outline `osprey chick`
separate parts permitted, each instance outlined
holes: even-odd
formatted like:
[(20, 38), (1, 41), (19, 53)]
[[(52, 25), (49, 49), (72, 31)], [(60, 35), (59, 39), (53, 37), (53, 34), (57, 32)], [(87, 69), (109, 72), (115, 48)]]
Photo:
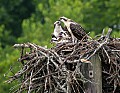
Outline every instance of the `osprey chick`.
[(62, 29), (61, 24), (61, 22), (60, 21), (56, 21), (54, 24), (54, 30), (53, 35), (57, 38)]
[(86, 34), (85, 30), (81, 27), (81, 25), (73, 21), (72, 20), (65, 17), (60, 17), (60, 21), (64, 23), (64, 24), (67, 28), (72, 38), (73, 43), (77, 43), (77, 39), (79, 40), (83, 40), (82, 39)]
[(60, 32), (59, 35), (58, 43), (62, 43), (71, 42), (71, 38), (69, 33), (67, 32), (69, 31), (64, 31), (64, 30)]
[(54, 24), (54, 32), (52, 34), (52, 38), (51, 42), (58, 44), (56, 43), (68, 42), (64, 39), (70, 38), (68, 31), (64, 31), (68, 29), (62, 27), (61, 25), (61, 21), (56, 21)]
[(59, 42), (58, 41), (59, 34), (62, 29), (61, 26), (61, 22), (60, 21), (56, 21), (55, 23), (54, 21), (54, 32), (52, 34), (52, 38), (51, 42), (55, 43)]

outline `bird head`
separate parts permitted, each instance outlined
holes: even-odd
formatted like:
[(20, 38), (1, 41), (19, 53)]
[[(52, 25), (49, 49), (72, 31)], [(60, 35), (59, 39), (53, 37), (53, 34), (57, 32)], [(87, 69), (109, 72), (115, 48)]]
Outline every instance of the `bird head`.
[(61, 17), (58, 19), (64, 23), (67, 22), (74, 22), (72, 20), (68, 18), (63, 16), (64, 17)]
[(61, 25), (61, 21), (57, 20), (59, 21), (55, 21), (54, 24), (54, 29), (56, 25), (59, 26)]
[(59, 20), (64, 23), (65, 28), (66, 27), (69, 27), (70, 23), (73, 22), (72, 20), (68, 18), (63, 16), (64, 17), (60, 17)]

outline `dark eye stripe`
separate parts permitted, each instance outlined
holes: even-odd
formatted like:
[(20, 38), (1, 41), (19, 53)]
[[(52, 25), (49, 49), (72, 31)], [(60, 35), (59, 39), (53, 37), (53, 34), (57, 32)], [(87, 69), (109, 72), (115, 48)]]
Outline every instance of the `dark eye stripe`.
[(62, 19), (65, 21), (67, 21), (67, 19)]
[(64, 18), (60, 18), (60, 20), (62, 20), (66, 21), (68, 20)]
[(60, 24), (60, 21), (58, 21), (58, 24)]

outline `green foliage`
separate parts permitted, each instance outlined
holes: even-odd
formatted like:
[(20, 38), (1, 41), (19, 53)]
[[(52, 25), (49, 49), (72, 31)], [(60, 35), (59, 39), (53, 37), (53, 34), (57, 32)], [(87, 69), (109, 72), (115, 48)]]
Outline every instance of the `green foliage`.
[[(22, 32), (22, 27), (21, 25), (23, 20), (29, 18), (34, 11), (35, 11), (35, 5), (33, 1), (34, 0), (16, 0), (18, 1), (14, 0), (1, 0), (0, 3), (1, 1), (0, 6), (0, 24), (3, 25), (5, 26), (3, 27), (5, 27), (3, 31), (5, 32), (1, 33), (8, 38), (8, 39), (7, 41), (5, 37), (1, 39), (2, 44), (3, 42), (2, 46), (5, 47), (5, 45), (7, 45), (15, 43), (16, 39), (16, 38), (20, 36)], [(15, 42), (10, 42), (8, 40), (14, 41)], [(8, 36), (5, 35), (7, 34)]]
[(83, 20), (84, 18), (85, 25), (87, 30), (92, 31), (92, 30), (96, 32), (94, 33), (101, 33), (101, 31), (104, 27), (108, 26), (112, 28), (113, 28), (114, 31), (120, 31), (120, 19), (119, 21), (120, 17), (120, 11), (119, 6), (120, 8), (120, 3), (117, 2), (120, 2), (120, 0), (91, 0), (88, 2), (84, 2), (84, 7), (83, 5), (82, 9), (83, 7), (82, 12), (84, 16)]
[[(19, 57), (19, 51), (12, 48), (13, 47), (7, 46), (4, 50), (3, 48), (1, 53), (0, 51), (0, 83), (1, 81), (0, 86), (0, 93), (8, 93), (11, 91), (8, 89), (12, 88), (10, 87), (15, 85), (15, 83), (11, 84), (8, 84), (4, 82), (9, 78), (7, 77), (13, 74), (12, 72), (11, 74), (10, 67), (11, 67), (15, 68), (12, 70), (15, 72), (19, 69), (21, 69), (16, 65), (20, 65), (17, 61), (17, 60)], [(6, 74), (6, 78), (5, 76)]]
[[(9, 76), (11, 73), (7, 70), (11, 67), (9, 66), (15, 64), (16, 65), (19, 63), (16, 63), (18, 58), (19, 58), (19, 51), (12, 48), (12, 45), (16, 43), (24, 43), (28, 42), (35, 43), (42, 46), (46, 46), (46, 44), (49, 48), (53, 46), (50, 42), (51, 36), (50, 36), (53, 31), (53, 24), (59, 17), (64, 16), (68, 17), (81, 24), (86, 30), (86, 32), (91, 32), (89, 36), (93, 37), (97, 34), (101, 33), (103, 28), (108, 27), (112, 27), (113, 31), (112, 36), (116, 37), (120, 37), (120, 4), (120, 0), (88, 0), (38, 0), (1, 0), (0, 7), (0, 74), (1, 72), (0, 83), (0, 93), (8, 93), (11, 85), (9, 85), (5, 83), (3, 83), (6, 79), (3, 75), (8, 72)], [(14, 71), (18, 71), (16, 70), (20, 68), (15, 68)]]

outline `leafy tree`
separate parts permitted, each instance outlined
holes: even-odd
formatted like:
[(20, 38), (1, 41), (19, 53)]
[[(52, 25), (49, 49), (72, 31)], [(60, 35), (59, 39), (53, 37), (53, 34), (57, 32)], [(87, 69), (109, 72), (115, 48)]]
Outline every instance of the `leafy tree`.
[(10, 30), (11, 30), (11, 34), (17, 37), (20, 36), (22, 30), (20, 29), (22, 29), (21, 24), (23, 20), (30, 17), (31, 15), (35, 10), (35, 6), (33, 1), (31, 0), (16, 0), (18, 1), (14, 0), (9, 0), (5, 1), (7, 0), (2, 0), (0, 4), (1, 7), (0, 8), (1, 15), (0, 16), (0, 20), (1, 18), (0, 24), (4, 24), (5, 25), (5, 29)]
[[(1, 20), (0, 23), (2, 25), (4, 25), (3, 34), (2, 32), (3, 36), (4, 37), (0, 40), (2, 43), (6, 43), (1, 45), (4, 47), (5, 47), (5, 44), (9, 44), (13, 43), (11, 44), (15, 43), (15, 38), (20, 36), (22, 32), (22, 25), (21, 25), (23, 20), (29, 18), (34, 11), (35, 13), (35, 5), (33, 1), (34, 0), (16, 0), (18, 1), (14, 0), (1, 0), (0, 7), (0, 14), (1, 12), (0, 19)], [(8, 35), (7, 38), (8, 38), (7, 40), (4, 36), (6, 36), (6, 34)], [(13, 42), (9, 42), (10, 39)]]
[(120, 19), (119, 21), (120, 17), (120, 11), (119, 6), (120, 8), (120, 3), (117, 2), (120, 2), (120, 0), (89, 0), (91, 1), (87, 1), (83, 2), (84, 6), (82, 8), (82, 12), (84, 16), (83, 20), (85, 24), (87, 30), (90, 31), (95, 31), (95, 33), (99, 33), (101, 32), (103, 28), (108, 26), (112, 28), (115, 31), (120, 31)]

